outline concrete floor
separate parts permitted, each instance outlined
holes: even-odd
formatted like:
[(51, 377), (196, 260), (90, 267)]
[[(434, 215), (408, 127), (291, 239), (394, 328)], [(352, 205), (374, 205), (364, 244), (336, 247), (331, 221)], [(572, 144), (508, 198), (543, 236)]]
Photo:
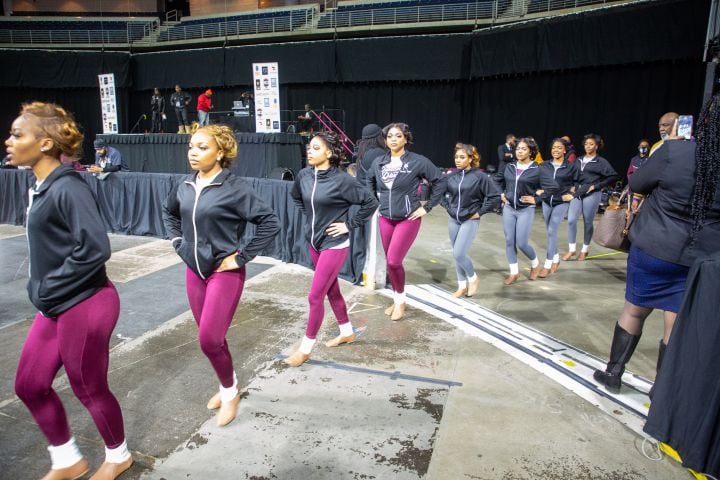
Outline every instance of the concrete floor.
[[(237, 419), (224, 429), (215, 426), (214, 413), (205, 409), (206, 400), (216, 391), (217, 382), (196, 341), (197, 331), (184, 294), (184, 269), (165, 240), (111, 235), (113, 253), (108, 272), (120, 291), (122, 312), (112, 343), (110, 382), (123, 407), (128, 443), (137, 462), (122, 479), (393, 479), (661, 479), (692, 478), (684, 469), (670, 459), (651, 460), (652, 448), (623, 423), (621, 409), (599, 409), (592, 396), (581, 398), (554, 377), (445, 320), (411, 305), (404, 321), (392, 322), (382, 313), (389, 300), (383, 293), (342, 282), (352, 321), (361, 334), (358, 342), (330, 350), (322, 344), (338, 331), (329, 308), (311, 362), (293, 370), (277, 361), (292, 351), (303, 334), (307, 312), (307, 297), (312, 271), (261, 257), (251, 264), (243, 297), (228, 335), (243, 395)], [(521, 280), (513, 286), (502, 286), (506, 265), (500, 216), (485, 216), (471, 253), (482, 282), (481, 293), (469, 301), (544, 333), (595, 357), (606, 358), (614, 323), (623, 303), (625, 256), (592, 246), (591, 254), (600, 254), (586, 263), (566, 262), (548, 280), (527, 281), (528, 261), (521, 257)], [(28, 412), (13, 394), (13, 380), (20, 349), (35, 312), (26, 297), (27, 255), (23, 228), (0, 225), (0, 418), (0, 478), (39, 479), (50, 466), (45, 441)], [(444, 212), (439, 208), (423, 220), (422, 230), (405, 263), (408, 285), (436, 284), (450, 292), (456, 290), (454, 268)], [(67, 409), (74, 435), (94, 468), (103, 461), (103, 444), (87, 412), (73, 396), (62, 374), (54, 383)], [(662, 317), (654, 313), (628, 369), (652, 380)], [(532, 245), (545, 248), (544, 228), (538, 214)], [(562, 231), (561, 251), (566, 248)]]

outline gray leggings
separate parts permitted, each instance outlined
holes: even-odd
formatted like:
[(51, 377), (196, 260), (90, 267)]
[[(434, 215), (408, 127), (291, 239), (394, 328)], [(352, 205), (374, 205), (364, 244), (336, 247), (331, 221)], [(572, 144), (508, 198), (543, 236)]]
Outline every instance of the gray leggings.
[(558, 253), (558, 233), (559, 227), (568, 211), (569, 207), (569, 203), (563, 203), (552, 207), (543, 202), (542, 206), (544, 218), (547, 230), (547, 253), (546, 258), (551, 261), (556, 253)]
[(594, 230), (593, 222), (601, 199), (601, 191), (596, 191), (582, 198), (574, 198), (570, 203), (568, 215), (568, 243), (572, 244), (576, 243), (577, 231), (577, 223), (581, 213), (582, 213), (584, 225), (584, 245), (590, 245)]
[(457, 222), (455, 218), (449, 218), (448, 223), (448, 227), (450, 240), (453, 247), (453, 254), (456, 264), (456, 271), (458, 282), (463, 281), (475, 275), (474, 267), (470, 258), (467, 253), (477, 233), (479, 227), (480, 219), (467, 220), (461, 223)]
[(514, 264), (518, 263), (517, 254), (518, 247), (523, 252), (528, 259), (533, 260), (537, 257), (533, 248), (528, 244), (535, 212), (534, 206), (516, 210), (507, 203), (503, 209), (503, 225), (506, 242), (506, 254), (509, 264)]

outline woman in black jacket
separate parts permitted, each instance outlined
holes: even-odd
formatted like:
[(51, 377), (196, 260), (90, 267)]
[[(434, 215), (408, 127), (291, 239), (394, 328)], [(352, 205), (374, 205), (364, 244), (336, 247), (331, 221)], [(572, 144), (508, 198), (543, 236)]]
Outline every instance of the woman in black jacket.
[(367, 178), (375, 159), (382, 156), (387, 152), (387, 148), (382, 128), (375, 124), (368, 124), (363, 127), (362, 132), (362, 137), (356, 142), (357, 146), (357, 153), (355, 158), (356, 170), (356, 178), (361, 185), (365, 186), (367, 182)]
[(659, 346), (657, 367), (659, 371), (683, 296), (689, 268), (694, 261), (720, 252), (720, 190), (718, 186), (720, 163), (718, 159), (718, 111), (720, 104), (716, 97), (698, 121), (697, 144), (675, 136), (675, 126), (672, 139), (667, 141), (653, 153), (652, 159), (640, 167), (630, 178), (629, 186), (633, 192), (646, 195), (646, 199), (630, 230), (631, 249), (628, 256), (627, 281), (624, 308), (615, 326), (609, 361), (604, 371), (596, 370), (593, 377), (613, 393), (620, 392), (622, 374), (638, 343), (645, 320), (654, 309), (664, 310), (664, 334)]
[(546, 169), (542, 169), (533, 161), (539, 149), (533, 137), (524, 137), (517, 142), (515, 150), (515, 161), (506, 165), (504, 170), (494, 176), (502, 192), (501, 197), (503, 208), (503, 225), (506, 242), (506, 253), (509, 264), (510, 273), (504, 280), (504, 285), (511, 285), (519, 279), (519, 268), (517, 256), (518, 247), (531, 262), (529, 280), (536, 280), (540, 270), (537, 256), (529, 241), (538, 197), (543, 194), (553, 194), (557, 188), (550, 172)]
[(35, 185), (30, 189), (27, 222), (29, 269), (28, 290), (31, 302), (40, 310), (32, 324), (20, 356), (14, 390), (28, 408), (49, 442), (52, 467), (45, 479), (78, 478), (88, 472), (88, 463), (81, 454), (71, 434), (64, 408), (51, 384), (59, 369), (64, 367), (73, 392), (90, 413), (105, 443), (106, 459), (93, 478), (116, 478), (133, 464), (125, 439), (123, 418), (119, 403), (108, 387), (109, 342), (120, 312), (118, 292), (106, 275), (105, 263), (110, 257), (110, 245), (95, 197), (87, 184), (71, 166), (61, 164), (60, 155), (74, 157), (81, 149), (83, 136), (71, 115), (56, 104), (34, 102), (23, 105), (19, 116), (13, 123), (10, 136), (5, 142), (10, 163), (15, 166), (31, 167), (36, 179)]
[(582, 138), (585, 154), (576, 160), (580, 170), (580, 177), (577, 189), (574, 194), (575, 198), (571, 201), (568, 214), (568, 238), (569, 248), (567, 253), (562, 257), (565, 262), (577, 255), (576, 245), (577, 227), (578, 218), (582, 215), (584, 224), (584, 239), (581, 251), (578, 257), (578, 261), (584, 261), (587, 257), (594, 230), (593, 222), (597, 213), (601, 198), (601, 190), (611, 184), (616, 179), (617, 174), (608, 161), (597, 153), (604, 145), (602, 138), (598, 134), (589, 133)]
[(480, 156), (477, 150), (473, 145), (457, 143), (455, 147), (454, 159), (457, 170), (448, 176), (444, 182), (445, 188), (445, 207), (449, 215), (448, 226), (450, 239), (456, 264), (456, 271), (458, 282), (458, 290), (452, 295), (457, 298), (464, 296), (471, 297), (477, 292), (480, 282), (470, 258), (467, 253), (477, 233), (481, 216), (499, 208), (500, 198), (500, 193), (496, 185), (488, 175), (479, 169)]
[[(374, 161), (368, 179), (368, 185), (380, 202), (379, 230), (387, 261), (387, 270), (394, 293), (394, 303), (384, 311), (393, 320), (400, 320), (404, 315), (406, 307), (405, 289), (405, 273), (402, 263), (417, 235), (421, 225), (420, 219), (441, 201), (443, 190), (436, 185), (441, 181), (440, 171), (430, 160), (423, 156), (407, 150), (407, 146), (412, 144), (413, 136), (407, 124), (401, 123), (391, 123), (383, 129), (389, 152)], [(430, 182), (430, 198), (423, 208), (418, 193), (421, 180)]]
[[(309, 143), (307, 149), (308, 168), (301, 170), (295, 180), (291, 194), (295, 202), (304, 213), (307, 221), (306, 230), (308, 237), (309, 251), (315, 270), (308, 297), (309, 311), (306, 332), (297, 351), (283, 361), (287, 364), (296, 367), (306, 362), (309, 358), (324, 317), (324, 301), (326, 296), (340, 327), (340, 335), (327, 342), (326, 346), (331, 347), (354, 342), (356, 337), (349, 319), (346, 304), (342, 295), (337, 278), (350, 249), (350, 229), (362, 227), (377, 208), (378, 203), (369, 190), (339, 168), (344, 156), (341, 141), (334, 132), (319, 132)], [(360, 205), (360, 210), (350, 217), (349, 212), (351, 205)]]
[[(208, 402), (208, 409), (218, 409), (217, 422), (219, 426), (227, 425), (235, 418), (239, 401), (237, 381), (230, 352), (225, 338), (241, 296), (245, 280), (245, 265), (270, 244), (279, 230), (278, 218), (271, 209), (255, 192), (247, 180), (236, 176), (227, 170), (237, 153), (237, 144), (232, 130), (228, 126), (210, 125), (196, 131), (190, 139), (188, 154), (189, 165), (196, 173), (189, 175), (171, 191), (163, 206), (163, 218), (166, 228), (171, 235), (174, 248), (186, 264), (186, 286), (189, 303), (199, 329), (198, 337), (201, 349), (210, 361), (220, 382), (220, 390)], [(247, 222), (256, 224), (255, 233), (251, 240), (243, 246), (243, 236)]]
[(547, 251), (545, 263), (537, 276), (544, 279), (559, 268), (558, 238), (557, 238), (559, 227), (566, 215), (579, 179), (579, 169), (577, 163), (571, 163), (565, 159), (566, 151), (566, 142), (561, 138), (555, 138), (552, 143), (551, 152), (551, 159), (542, 163), (540, 167), (550, 172), (558, 187), (557, 191), (553, 193), (545, 193), (541, 196), (544, 221), (547, 229)]

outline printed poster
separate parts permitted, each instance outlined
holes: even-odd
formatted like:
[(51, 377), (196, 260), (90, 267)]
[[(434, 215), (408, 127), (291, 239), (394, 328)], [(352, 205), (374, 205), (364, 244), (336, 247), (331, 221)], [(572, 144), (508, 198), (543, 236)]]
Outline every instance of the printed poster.
[(255, 110), (256, 132), (260, 133), (281, 132), (280, 115), (279, 82), (279, 71), (277, 62), (271, 62), (269, 63), (253, 63), (254, 94), (255, 100)]
[(118, 126), (118, 120), (115, 83), (114, 78), (114, 73), (98, 75), (99, 79), (102, 121), (104, 134), (115, 134), (119, 133)]

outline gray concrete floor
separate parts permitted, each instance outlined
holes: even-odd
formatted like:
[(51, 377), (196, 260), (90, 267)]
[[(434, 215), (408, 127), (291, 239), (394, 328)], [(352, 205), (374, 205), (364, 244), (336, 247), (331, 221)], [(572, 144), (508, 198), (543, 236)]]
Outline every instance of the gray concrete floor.
[[(252, 264), (243, 297), (228, 335), (243, 395), (237, 420), (221, 429), (204, 405), (218, 385), (196, 342), (197, 331), (184, 294), (184, 271), (167, 242), (146, 238), (111, 235), (113, 253), (108, 272), (120, 291), (122, 312), (112, 343), (110, 382), (123, 407), (128, 443), (137, 461), (122, 479), (302, 479), (659, 479), (692, 478), (680, 465), (666, 458), (655, 462), (643, 455), (643, 439), (612, 417), (519, 360), (433, 316), (411, 306), (403, 321), (392, 322), (381, 312), (390, 301), (384, 294), (342, 282), (353, 323), (362, 333), (358, 342), (330, 350), (322, 344), (338, 330), (329, 310), (310, 363), (295, 369), (285, 367), (277, 360), (292, 351), (303, 334), (307, 312), (306, 296), (312, 271), (261, 257)], [(529, 263), (521, 255), (521, 280), (513, 286), (501, 285), (507, 269), (500, 217), (485, 216), (471, 253), (483, 286), (473, 302), (532, 327), (600, 358), (607, 357), (612, 329), (623, 303), (625, 256), (592, 246), (591, 254), (600, 255), (584, 263), (566, 262), (548, 280), (527, 281)], [(21, 346), (35, 312), (26, 297), (27, 256), (23, 228), (0, 225), (0, 420), (0, 478), (39, 479), (50, 466), (45, 441), (22, 403), (13, 394), (13, 378)], [(455, 290), (455, 276), (444, 212), (438, 209), (423, 220), (422, 230), (405, 263), (409, 284), (437, 284), (451, 292)], [(54, 385), (66, 405), (74, 435), (94, 468), (103, 461), (103, 444), (89, 417), (60, 374)], [(662, 317), (654, 313), (628, 369), (652, 380)], [(543, 259), (544, 228), (538, 214), (532, 241)], [(561, 233), (561, 251), (567, 248)]]

